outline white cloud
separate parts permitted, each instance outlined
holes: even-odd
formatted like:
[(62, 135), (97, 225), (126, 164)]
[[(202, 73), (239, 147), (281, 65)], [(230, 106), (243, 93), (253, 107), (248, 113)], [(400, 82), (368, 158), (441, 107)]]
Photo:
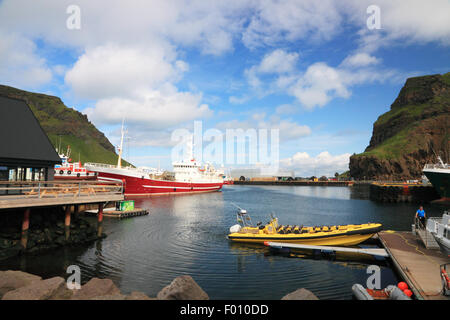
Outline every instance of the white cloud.
[[(278, 76), (279, 81), (276, 85), (280, 87), (286, 84), (286, 79), (292, 79), (292, 73), (296, 71), (296, 66), (299, 56), (299, 54), (295, 52), (287, 52), (281, 49), (277, 49), (268, 53), (262, 58), (260, 63), (252, 66), (244, 71), (247, 82), (258, 96), (264, 96), (271, 93), (275, 90), (272, 88), (263, 87), (264, 83), (260, 78), (260, 76), (273, 74)], [(234, 97), (230, 98), (230, 102), (235, 103), (246, 102), (251, 96), (246, 95), (247, 100)]]
[(363, 52), (359, 52), (352, 55), (350, 55), (345, 58), (341, 64), (341, 66), (348, 67), (363, 67), (380, 63), (380, 59), (370, 55), (367, 53)]
[(256, 68), (257, 71), (261, 73), (282, 73), (291, 72), (294, 70), (299, 56), (298, 53), (290, 53), (280, 49), (277, 49), (269, 53), (264, 56), (261, 62)]
[(283, 41), (287, 41), (292, 42), (301, 39), (306, 39), (316, 41), (331, 39), (335, 34), (339, 32), (342, 18), (337, 7), (336, 2), (328, 0), (317, 1), (313, 0), (299, 1), (294, 0), (282, 1), (259, 1), (255, 2), (254, 13), (250, 18), (248, 26), (243, 32), (242, 40), (247, 47), (254, 48), (268, 45), (271, 46), (276, 45)]
[(163, 48), (155, 46), (149, 48), (131, 47), (121, 46), (114, 44), (109, 44), (89, 49), (80, 57), (73, 67), (66, 73), (65, 82), (72, 87), (75, 93), (81, 97), (93, 99), (127, 96), (145, 88), (155, 88), (168, 81), (176, 81), (188, 67), (187, 63), (180, 61), (173, 62), (167, 55)]
[(266, 113), (258, 113), (252, 115), (250, 119), (244, 120), (237, 120), (223, 121), (216, 124), (216, 128), (225, 132), (226, 129), (241, 129), (245, 130), (252, 129), (258, 130), (259, 129), (278, 129), (280, 141), (282, 143), (302, 138), (311, 135), (311, 130), (309, 126), (299, 124), (289, 119), (281, 119), (276, 116), (272, 116), (266, 119)]
[(117, 97), (100, 99), (93, 108), (86, 108), (85, 112), (94, 122), (104, 124), (113, 124), (120, 123), (124, 117), (129, 124), (145, 125), (154, 130), (170, 127), (189, 121), (196, 119), (210, 116), (212, 112), (207, 105), (200, 102), (202, 98), (201, 94), (193, 94), (189, 92), (179, 92), (176, 88), (171, 85), (167, 85), (159, 90), (142, 89), (137, 95), (130, 98), (124, 97)]
[[(438, 0), (430, 1), (414, 0), (402, 1), (380, 0), (375, 3), (371, 0), (350, 0), (346, 2), (346, 12), (352, 22), (356, 25), (361, 25), (361, 34), (362, 47), (372, 51), (384, 45), (394, 45), (398, 44), (398, 40), (402, 40), (402, 45), (406, 42), (413, 43), (423, 43), (435, 41), (447, 46), (450, 45), (450, 21), (449, 17), (450, 7), (450, 2), (446, 0)], [(366, 27), (366, 20), (369, 16), (365, 13), (366, 8), (373, 3), (380, 7), (381, 29), (376, 32), (371, 32)]]
[(30, 40), (18, 34), (12, 33), (8, 33), (0, 31), (0, 73), (2, 84), (8, 84), (32, 89), (48, 83), (52, 80), (52, 71), (47, 65), (47, 61), (36, 54), (36, 45)]
[(305, 108), (311, 110), (317, 107), (323, 107), (332, 100), (336, 98), (349, 98), (351, 95), (351, 87), (369, 83), (390, 81), (391, 82), (401, 82), (408, 76), (404, 73), (401, 73), (395, 69), (383, 68), (378, 65), (381, 60), (373, 56), (363, 52), (357, 52), (348, 56), (336, 67), (330, 66), (324, 62), (316, 62), (307, 67), (305, 72), (298, 72), (293, 76), (277, 79), (276, 84), (280, 89), (295, 97)]
[(297, 81), (293, 86), (289, 88), (288, 92), (297, 98), (305, 107), (310, 109), (317, 106), (321, 107), (328, 103), (332, 98), (336, 97), (349, 98), (350, 93), (342, 76), (337, 69), (328, 66), (327, 64), (319, 62), (308, 67), (306, 71)]
[(297, 113), (297, 111), (298, 107), (293, 106), (295, 105), (287, 104), (281, 104), (283, 105), (279, 105), (276, 109), (275, 108), (276, 114), (280, 115), (285, 114), (293, 114)]
[(291, 157), (280, 160), (280, 167), (294, 170), (299, 176), (307, 176), (311, 175), (315, 172), (317, 176), (334, 176), (335, 171), (341, 173), (348, 170), (349, 160), (351, 154), (347, 153), (333, 156), (327, 151), (323, 151), (314, 157), (305, 152), (297, 152)]

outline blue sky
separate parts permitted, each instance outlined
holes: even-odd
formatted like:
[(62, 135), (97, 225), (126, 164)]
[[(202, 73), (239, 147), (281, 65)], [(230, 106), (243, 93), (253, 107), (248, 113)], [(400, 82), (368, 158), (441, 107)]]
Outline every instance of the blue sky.
[[(428, 1), (299, 1), (149, 1), (40, 1), (2, 0), (0, 4), (0, 83), (27, 90), (59, 96), (66, 105), (82, 112), (117, 146), (119, 139), (119, 128), (123, 117), (129, 134), (124, 155), (136, 165), (171, 167), (171, 151), (176, 143), (170, 138), (174, 130), (181, 128), (192, 130), (195, 121), (202, 121), (203, 130), (214, 128), (224, 132), (228, 129), (279, 129), (279, 165), (306, 177), (314, 173), (330, 175), (347, 170), (349, 155), (364, 151), (370, 140), (373, 122), (388, 109), (408, 77), (450, 72), (450, 2), (445, 0)], [(380, 28), (369, 29), (367, 20), (373, 17), (380, 20)], [(79, 28), (67, 28), (67, 21), (80, 21)], [(71, 4), (76, 4), (80, 14), (67, 9)], [(366, 9), (371, 5), (376, 5), (380, 14)], [(236, 163), (224, 163), (226, 167), (234, 167)]]

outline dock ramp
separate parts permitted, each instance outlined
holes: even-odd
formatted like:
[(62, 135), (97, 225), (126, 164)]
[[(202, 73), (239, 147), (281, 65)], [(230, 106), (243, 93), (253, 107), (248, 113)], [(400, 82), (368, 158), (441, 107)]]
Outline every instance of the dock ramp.
[(359, 248), (343, 247), (321, 246), (310, 245), (298, 244), (285, 243), (277, 242), (266, 242), (265, 245), (275, 248), (279, 248), (279, 249), (283, 248), (304, 249), (327, 251), (346, 252), (359, 253), (371, 255), (376, 256), (389, 257), (389, 255), (385, 249), (379, 248)]

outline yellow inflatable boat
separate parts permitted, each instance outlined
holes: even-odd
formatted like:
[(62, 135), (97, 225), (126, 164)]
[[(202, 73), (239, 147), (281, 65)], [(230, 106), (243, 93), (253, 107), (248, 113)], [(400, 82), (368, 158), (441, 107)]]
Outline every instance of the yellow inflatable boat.
[(228, 239), (236, 242), (259, 243), (263, 244), (266, 241), (303, 244), (309, 245), (328, 246), (347, 246), (356, 245), (368, 239), (381, 230), (382, 225), (378, 223), (371, 223), (355, 225), (344, 225), (328, 226), (312, 227), (293, 225), (278, 225), (278, 218), (272, 217), (270, 222), (266, 226), (259, 223), (255, 226), (252, 226), (251, 219), (245, 210), (241, 209), (237, 215), (238, 224), (231, 227)]

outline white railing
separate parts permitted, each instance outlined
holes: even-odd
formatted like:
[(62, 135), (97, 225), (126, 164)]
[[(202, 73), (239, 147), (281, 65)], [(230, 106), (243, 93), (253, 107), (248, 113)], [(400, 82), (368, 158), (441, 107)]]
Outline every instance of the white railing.
[(425, 164), (424, 169), (450, 169), (450, 164), (443, 164), (445, 165), (439, 164)]
[[(88, 162), (84, 164), (85, 167), (89, 166), (93, 167), (108, 168), (118, 168), (117, 165), (106, 164), (102, 163), (92, 163)], [(121, 167), (121, 169), (124, 169), (131, 168), (133, 167)]]

